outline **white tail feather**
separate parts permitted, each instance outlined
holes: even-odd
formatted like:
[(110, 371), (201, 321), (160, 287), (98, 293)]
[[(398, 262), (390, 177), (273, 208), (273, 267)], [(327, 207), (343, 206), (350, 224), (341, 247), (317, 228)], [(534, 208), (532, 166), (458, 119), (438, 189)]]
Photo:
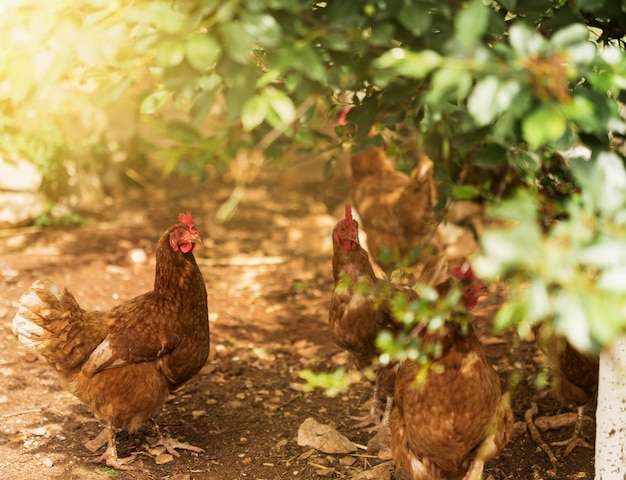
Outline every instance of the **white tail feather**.
[(31, 288), (20, 297), (19, 308), (13, 320), (13, 329), (19, 340), (22, 344), (32, 348), (37, 348), (39, 343), (39, 339), (44, 333), (44, 329), (40, 322), (45, 321), (45, 317), (51, 306), (44, 302), (38, 294), (38, 291), (46, 290), (60, 300), (62, 293), (62, 289), (52, 281), (48, 280), (38, 280), (32, 284)]

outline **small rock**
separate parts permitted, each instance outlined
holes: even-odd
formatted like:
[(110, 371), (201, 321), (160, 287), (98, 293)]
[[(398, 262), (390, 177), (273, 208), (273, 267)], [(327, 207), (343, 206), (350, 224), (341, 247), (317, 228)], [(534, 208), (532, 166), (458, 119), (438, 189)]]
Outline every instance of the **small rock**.
[(23, 159), (15, 161), (9, 162), (0, 157), (0, 188), (4, 190), (38, 192), (42, 183), (43, 177), (35, 165)]
[(54, 463), (53, 462), (49, 457), (45, 457), (42, 462), (44, 466), (48, 467), (52, 467)]
[(191, 478), (190, 474), (184, 474), (178, 473), (169, 478), (171, 479), (169, 480), (191, 480)]
[(0, 228), (7, 228), (27, 225), (32, 222), (32, 219), (42, 214), (44, 210), (45, 198), (43, 194), (26, 192), (2, 192), (0, 195)]
[(351, 456), (344, 456), (339, 459), (339, 464), (343, 466), (351, 466), (356, 462), (356, 458)]
[(155, 457), (155, 462), (157, 465), (161, 465), (173, 461), (174, 459), (173, 455), (163, 453), (165, 454), (160, 454)]

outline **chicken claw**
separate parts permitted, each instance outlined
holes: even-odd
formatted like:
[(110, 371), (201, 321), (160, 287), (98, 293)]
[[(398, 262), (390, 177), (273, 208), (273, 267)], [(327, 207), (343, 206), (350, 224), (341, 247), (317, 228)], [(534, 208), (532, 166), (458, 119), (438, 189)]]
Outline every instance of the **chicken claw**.
[(197, 453), (203, 453), (205, 450), (185, 442), (182, 442), (170, 437), (165, 437), (161, 432), (159, 426), (155, 420), (151, 419), (155, 433), (157, 438), (156, 442), (150, 445), (150, 449), (154, 449), (160, 446), (165, 448), (168, 453), (176, 457), (180, 457), (180, 455), (175, 449), (187, 450)]
[(186, 450), (191, 451), (197, 453), (202, 453), (206, 451), (199, 447), (197, 447), (188, 443), (179, 441), (170, 437), (161, 437), (154, 443), (149, 447), (154, 448), (160, 446), (164, 447), (168, 453), (176, 457), (180, 457), (180, 455), (176, 449)]
[(566, 446), (564, 456), (567, 457), (576, 447), (589, 448), (593, 450), (594, 446), (586, 441), (583, 437), (582, 426), (583, 428), (584, 410), (584, 405), (577, 408), (577, 419), (576, 419), (574, 431), (571, 438), (563, 441), (552, 442), (552, 445), (559, 446)]
[(135, 468), (129, 465), (134, 459), (136, 454), (131, 454), (131, 456), (123, 458), (118, 458), (114, 427), (108, 426), (95, 438), (85, 444), (86, 448), (94, 452), (106, 443), (108, 443), (106, 450), (102, 455), (93, 460), (93, 463), (99, 463), (104, 462), (109, 466), (119, 470), (134, 470)]
[[(349, 418), (358, 422), (353, 426), (358, 429), (362, 429), (368, 433), (377, 432), (389, 426), (389, 418), (393, 405), (393, 396), (387, 396), (385, 407), (384, 411), (380, 412), (379, 403), (376, 392), (368, 413), (362, 416), (352, 416)], [(366, 428), (365, 427), (371, 426), (372, 427)]]

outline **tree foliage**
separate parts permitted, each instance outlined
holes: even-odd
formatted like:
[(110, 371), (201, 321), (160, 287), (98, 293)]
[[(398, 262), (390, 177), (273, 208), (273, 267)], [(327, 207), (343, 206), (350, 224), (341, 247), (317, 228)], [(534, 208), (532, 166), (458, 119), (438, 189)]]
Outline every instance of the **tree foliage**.
[[(282, 0), (93, 0), (47, 2), (32, 0), (16, 0), (0, 5), (0, 118), (3, 158), (27, 157), (56, 176), (84, 158), (123, 158), (130, 143), (121, 119), (137, 119), (134, 137), (141, 138), (146, 125), (170, 140), (154, 142), (164, 171), (178, 170), (199, 175), (209, 166), (224, 172), (234, 157), (250, 151), (267, 162), (297, 150), (315, 153), (349, 141), (356, 150), (379, 144), (410, 160), (411, 152), (403, 138), (408, 138), (435, 159), (443, 198), (476, 198), (495, 204), (518, 189), (523, 191), (500, 204), (494, 212), (514, 226), (486, 235), (483, 254), (478, 264), (484, 276), (501, 276), (521, 288), (497, 320), (503, 328), (524, 318), (536, 321), (548, 317), (579, 346), (590, 349), (607, 342), (626, 325), (622, 293), (626, 268), (622, 262), (625, 178), (622, 145), (626, 129), (620, 110), (626, 87), (626, 56), (624, 52), (626, 6), (610, 0), (466, 0), (372, 0), (301, 2)], [(337, 116), (350, 105), (344, 126), (336, 123)], [(542, 218), (562, 217), (557, 226), (550, 228)]]

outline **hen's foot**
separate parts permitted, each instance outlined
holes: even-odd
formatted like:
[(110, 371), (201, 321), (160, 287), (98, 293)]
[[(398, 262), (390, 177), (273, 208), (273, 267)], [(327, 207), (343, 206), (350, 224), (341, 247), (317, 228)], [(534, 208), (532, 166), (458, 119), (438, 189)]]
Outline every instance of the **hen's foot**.
[(94, 463), (100, 463), (104, 462), (106, 465), (119, 470), (123, 470), (127, 471), (136, 469), (133, 465), (128, 465), (135, 460), (135, 454), (132, 454), (131, 456), (123, 458), (119, 458), (114, 450), (108, 447), (103, 454), (99, 457), (93, 460)]
[(553, 442), (552, 445), (562, 446), (566, 446), (564, 456), (568, 456), (576, 447), (588, 448), (593, 449), (594, 447), (583, 438), (583, 425), (585, 416), (584, 415), (584, 405), (577, 408), (577, 415), (574, 432), (571, 438), (565, 441)]
[(203, 453), (205, 450), (185, 442), (181, 442), (175, 439), (169, 437), (167, 438), (162, 437), (149, 447), (156, 448), (160, 446), (164, 447), (166, 451), (170, 454), (174, 456), (179, 457), (180, 455), (177, 450), (178, 449), (191, 451), (197, 453)]
[(381, 414), (377, 412), (373, 412), (362, 416), (350, 416), (349, 419), (356, 421), (353, 428), (361, 429), (369, 433), (375, 432), (380, 430), (382, 425), (381, 418)]
[(351, 416), (350, 418), (357, 421), (354, 427), (363, 430), (368, 433), (380, 432), (382, 430), (388, 427), (389, 419), (393, 404), (393, 397), (387, 397), (385, 408), (382, 412), (378, 406), (378, 400), (372, 400), (372, 406), (368, 414), (361, 416)]
[(586, 440), (579, 435), (576, 435), (571, 438), (567, 440), (555, 442), (550, 443), (554, 446), (566, 446), (565, 453), (564, 451), (564, 456), (568, 456), (574, 449), (578, 447), (585, 448), (594, 449), (594, 446), (586, 441)]

